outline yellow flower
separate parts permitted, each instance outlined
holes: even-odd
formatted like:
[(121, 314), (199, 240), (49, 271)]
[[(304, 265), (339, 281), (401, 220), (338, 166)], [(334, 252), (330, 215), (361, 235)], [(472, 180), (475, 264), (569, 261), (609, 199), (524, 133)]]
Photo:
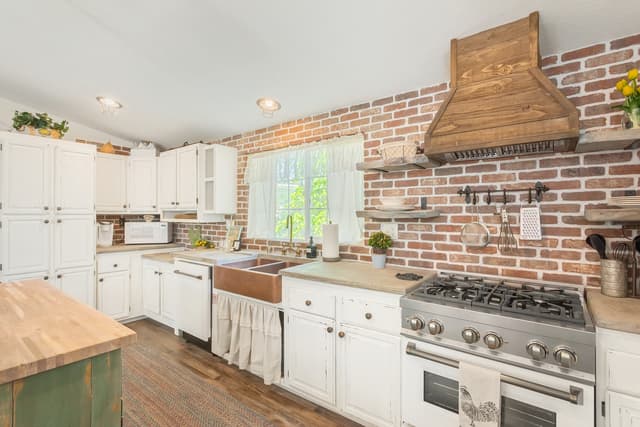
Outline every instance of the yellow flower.
[(628, 76), (627, 76), (629, 80), (633, 80), (637, 78), (639, 73), (638, 69), (636, 68), (634, 68), (628, 71)]
[(622, 88), (622, 94), (626, 97), (630, 96), (634, 93), (634, 89), (631, 86), (627, 85)]
[(627, 85), (627, 81), (624, 79), (622, 79), (616, 83), (616, 88), (618, 91), (622, 91), (623, 87), (624, 87)]

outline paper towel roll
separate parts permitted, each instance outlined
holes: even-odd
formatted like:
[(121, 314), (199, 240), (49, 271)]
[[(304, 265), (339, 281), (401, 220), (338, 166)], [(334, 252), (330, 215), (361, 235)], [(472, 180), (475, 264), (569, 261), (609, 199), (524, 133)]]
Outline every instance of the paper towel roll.
[(323, 224), (322, 227), (323, 232), (322, 251), (322, 256), (325, 261), (335, 261), (339, 260), (339, 229), (338, 224), (333, 224)]

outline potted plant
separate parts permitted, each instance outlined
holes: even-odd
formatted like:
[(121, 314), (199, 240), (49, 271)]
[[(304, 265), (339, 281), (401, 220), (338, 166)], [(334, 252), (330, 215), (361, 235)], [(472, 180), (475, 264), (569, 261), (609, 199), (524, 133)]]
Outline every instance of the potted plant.
[(616, 89), (623, 95), (625, 99), (623, 103), (613, 107), (624, 111), (632, 124), (633, 129), (640, 128), (640, 88), (638, 85), (638, 75), (639, 73), (637, 68), (633, 68), (627, 72), (627, 79), (622, 79), (616, 83)]
[(387, 249), (392, 246), (393, 242), (390, 236), (380, 231), (372, 234), (368, 240), (367, 244), (372, 247), (372, 262), (374, 267), (380, 269), (384, 268), (386, 263), (386, 259)]
[(20, 132), (25, 132), (32, 135), (49, 136), (58, 139), (62, 137), (69, 130), (67, 121), (55, 122), (53, 120), (47, 113), (38, 113), (34, 114), (27, 112), (23, 112), (15, 111), (13, 119), (13, 128)]

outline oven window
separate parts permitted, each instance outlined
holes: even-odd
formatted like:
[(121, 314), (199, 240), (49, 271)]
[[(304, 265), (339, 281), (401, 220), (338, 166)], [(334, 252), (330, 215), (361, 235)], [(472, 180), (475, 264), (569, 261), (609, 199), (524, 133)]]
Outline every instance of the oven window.
[(424, 372), (424, 401), (455, 413), (458, 413), (458, 382), (429, 372)]
[[(556, 427), (556, 413), (543, 409), (512, 399), (503, 396), (501, 400), (501, 427)], [(424, 388), (423, 400), (428, 403), (437, 406), (454, 413), (458, 413), (458, 406), (459, 386), (457, 381), (425, 371), (423, 374), (424, 378), (423, 384)]]
[(556, 427), (556, 413), (536, 407), (510, 398), (502, 397), (501, 402), (501, 427)]

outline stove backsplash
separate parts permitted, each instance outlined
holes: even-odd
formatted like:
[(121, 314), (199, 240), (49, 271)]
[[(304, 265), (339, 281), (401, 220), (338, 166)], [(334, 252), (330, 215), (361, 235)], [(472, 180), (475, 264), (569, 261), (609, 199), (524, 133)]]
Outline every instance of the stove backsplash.
[[(589, 233), (598, 232), (613, 240), (623, 238), (620, 225), (589, 223), (582, 218), (586, 207), (604, 204), (609, 196), (635, 195), (640, 182), (640, 158), (637, 150), (580, 154), (569, 153), (450, 164), (422, 171), (365, 174), (365, 204), (368, 209), (378, 204), (381, 197), (402, 196), (418, 204), (419, 196), (427, 196), (429, 205), (442, 211), (442, 217), (429, 220), (398, 220), (399, 236), (389, 254), (389, 263), (394, 265), (451, 270), (584, 285), (599, 285), (599, 261), (596, 253), (586, 246), (584, 239)], [(365, 134), (365, 158), (374, 159), (381, 144), (405, 140), (420, 142), (447, 92), (448, 82), (347, 107), (227, 138), (217, 142), (239, 148), (238, 207), (237, 223), (246, 227), (248, 207), (248, 187), (242, 183), (248, 154), (360, 132)], [(581, 129), (620, 128), (621, 112), (611, 110), (611, 105), (620, 102), (620, 97), (612, 88), (630, 67), (640, 65), (640, 34), (543, 58), (544, 71), (578, 108), (581, 115)], [(520, 242), (520, 248), (514, 255), (502, 256), (496, 248), (499, 218), (494, 215), (496, 205), (479, 207), (482, 221), (489, 225), (492, 235), (489, 246), (482, 249), (467, 249), (458, 242), (461, 226), (473, 219), (474, 213), (455, 192), (466, 185), (483, 187), (487, 186), (532, 185), (538, 180), (550, 187), (541, 204), (543, 232), (543, 241)], [(370, 260), (370, 249), (362, 243), (341, 246), (341, 256), (347, 259)], [(209, 239), (220, 240), (224, 237), (224, 225), (203, 225), (202, 235)], [(243, 236), (244, 248), (264, 250), (281, 242), (250, 239)], [(175, 230), (177, 242), (188, 243), (189, 224), (180, 224)], [(380, 221), (366, 221), (365, 237), (380, 228)], [(512, 221), (516, 221), (520, 199), (508, 206)], [(519, 233), (517, 223), (513, 232)]]

